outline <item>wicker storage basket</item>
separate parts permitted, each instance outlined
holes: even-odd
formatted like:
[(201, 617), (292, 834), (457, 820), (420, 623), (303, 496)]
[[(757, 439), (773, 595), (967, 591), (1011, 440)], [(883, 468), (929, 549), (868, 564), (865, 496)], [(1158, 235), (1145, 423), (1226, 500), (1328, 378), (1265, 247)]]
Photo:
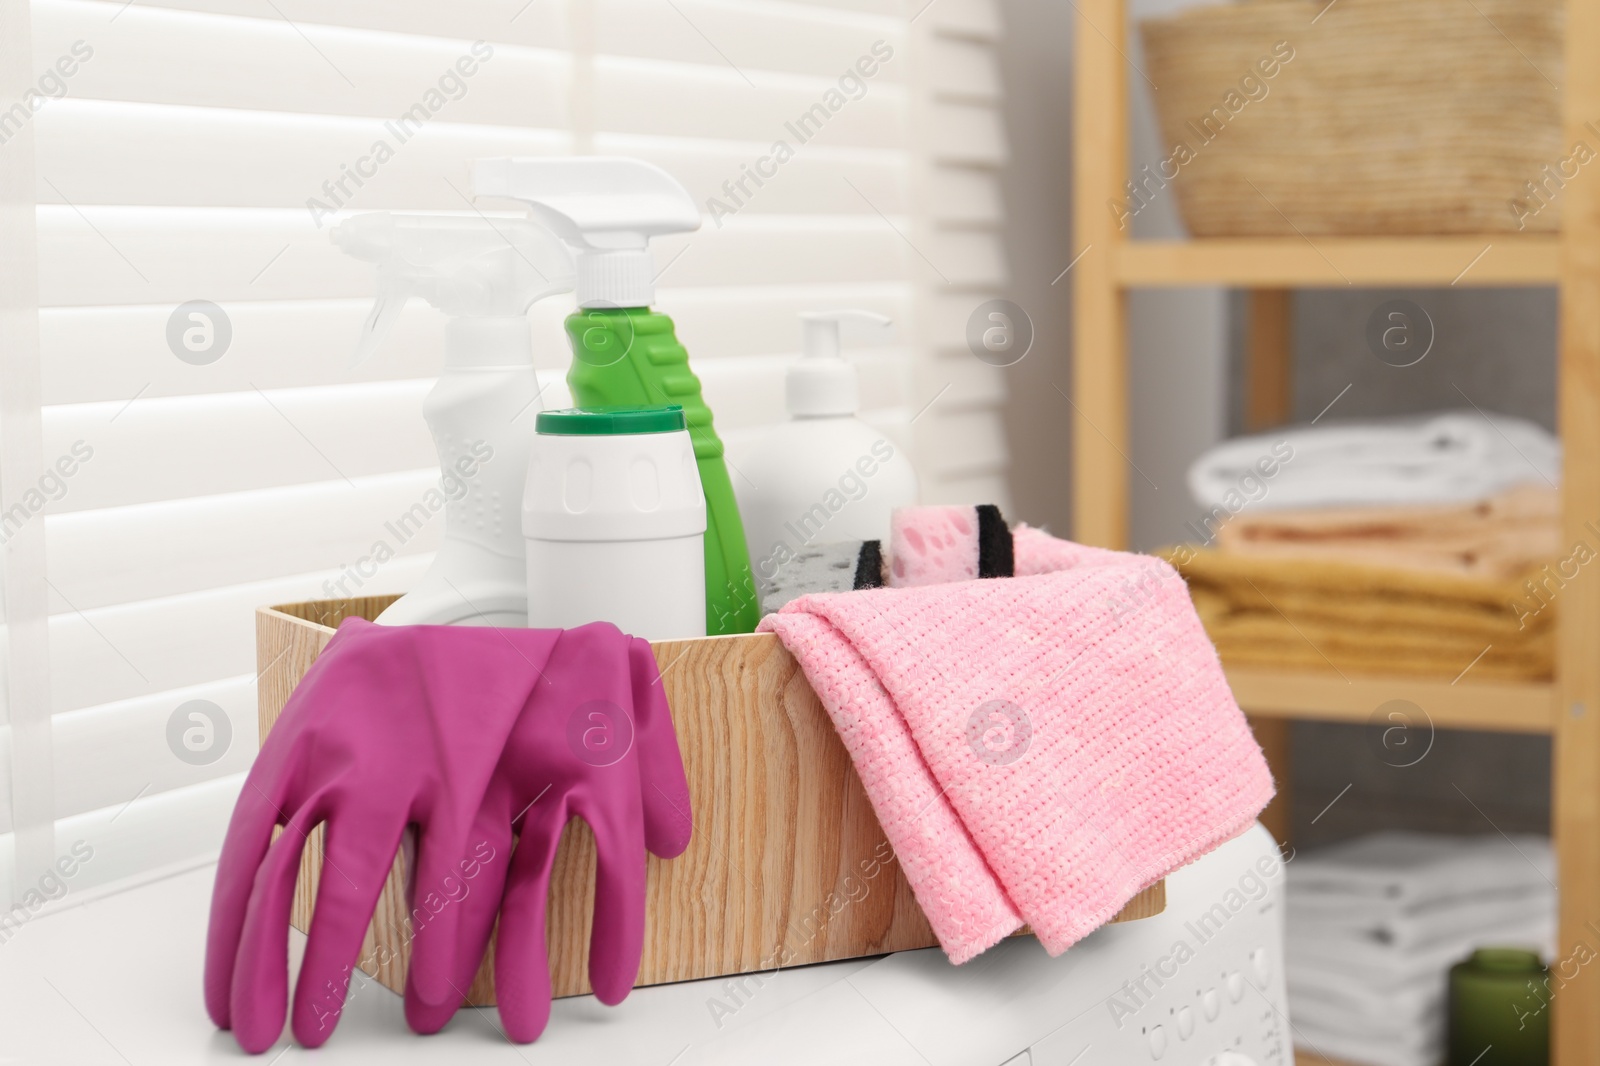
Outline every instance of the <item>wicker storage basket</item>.
[[(1166, 148), (1161, 162), (1135, 174), (1143, 198), (1176, 193), (1183, 217), (1194, 236), (1431, 234), (1556, 231), (1562, 185), (1584, 164), (1560, 138), (1558, 86), (1562, 83), (1562, 9), (1559, 0), (1337, 0), (1325, 7), (1316, 0), (1255, 0), (1200, 8), (1140, 25)], [(1136, 214), (1141, 200), (1132, 197), (1113, 213)], [(1578, 154), (1592, 159), (1595, 138)]]

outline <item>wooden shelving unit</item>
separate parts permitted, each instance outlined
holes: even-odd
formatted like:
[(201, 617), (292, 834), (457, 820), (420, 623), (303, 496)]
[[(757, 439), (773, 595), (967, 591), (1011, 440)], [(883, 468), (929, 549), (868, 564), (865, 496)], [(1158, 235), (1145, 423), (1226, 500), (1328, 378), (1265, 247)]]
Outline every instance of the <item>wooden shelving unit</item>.
[(1240, 706), (1250, 715), (1285, 719), (1366, 722), (1375, 708), (1387, 700), (1406, 699), (1426, 711), (1436, 724), (1450, 728), (1519, 733), (1555, 733), (1558, 720), (1555, 685), (1547, 683), (1450, 683), (1403, 677), (1352, 676), (1348, 681), (1336, 675), (1233, 667), (1226, 672)]
[(1215, 239), (1180, 241), (1122, 241), (1109, 247), (1112, 280), (1125, 287), (1160, 287), (1222, 284), (1247, 288), (1334, 287), (1353, 282), (1369, 285), (1447, 286), (1455, 283), (1482, 286), (1554, 285), (1560, 281), (1560, 240), (1497, 235), (1483, 238), (1317, 238), (1313, 244), (1301, 238)]
[[(1076, 539), (1115, 548), (1127, 544), (1129, 503), (1126, 293), (1133, 288), (1218, 285), (1251, 289), (1250, 417), (1260, 425), (1288, 416), (1288, 292), (1299, 287), (1374, 286), (1557, 286), (1560, 295), (1558, 416), (1564, 448), (1563, 541), (1585, 540), (1584, 522), (1600, 518), (1600, 180), (1570, 181), (1562, 192), (1563, 229), (1558, 237), (1284, 238), (1135, 242), (1119, 229), (1106, 207), (1127, 181), (1128, 69), (1122, 44), (1127, 38), (1126, 0), (1077, 0), (1074, 130), (1074, 220), (1080, 259), (1074, 269), (1074, 506)], [(1548, 734), (1553, 738), (1552, 826), (1560, 869), (1559, 957), (1568, 959), (1580, 945), (1600, 951), (1600, 577), (1587, 569), (1561, 592), (1556, 678), (1547, 684), (1436, 683), (1409, 679), (1234, 669), (1228, 675), (1270, 758), (1285, 748), (1284, 730), (1289, 719), (1364, 721), (1385, 700), (1404, 698), (1419, 704), (1438, 727)], [(1600, 1), (1566, 0), (1566, 53), (1562, 144), (1593, 141), (1584, 124), (1600, 110)], [(1600, 967), (1572, 965), (1553, 1005), (1554, 1066), (1590, 1066), (1600, 1059)]]

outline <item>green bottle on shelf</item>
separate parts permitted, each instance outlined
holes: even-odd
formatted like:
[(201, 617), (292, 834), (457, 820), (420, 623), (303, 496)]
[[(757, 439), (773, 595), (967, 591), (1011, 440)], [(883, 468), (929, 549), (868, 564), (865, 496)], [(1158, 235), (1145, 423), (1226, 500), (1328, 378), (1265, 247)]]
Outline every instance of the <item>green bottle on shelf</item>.
[(568, 243), (575, 253), (577, 311), (565, 321), (574, 356), (567, 378), (574, 403), (582, 407), (683, 405), (708, 511), (705, 538), (706, 615), (708, 635), (752, 633), (761, 614), (739, 511), (712, 416), (669, 316), (653, 311), (655, 268), (648, 240), (661, 234), (694, 231), (701, 218), (686, 190), (668, 172), (640, 160), (618, 157), (480, 159), (472, 172), (477, 196), (511, 198), (527, 205), (530, 215)]
[(1549, 1002), (1552, 995), (1547, 972), (1537, 953), (1525, 949), (1492, 947), (1477, 949), (1469, 958), (1452, 966), (1449, 977), (1449, 1043), (1448, 1066), (1549, 1066)]

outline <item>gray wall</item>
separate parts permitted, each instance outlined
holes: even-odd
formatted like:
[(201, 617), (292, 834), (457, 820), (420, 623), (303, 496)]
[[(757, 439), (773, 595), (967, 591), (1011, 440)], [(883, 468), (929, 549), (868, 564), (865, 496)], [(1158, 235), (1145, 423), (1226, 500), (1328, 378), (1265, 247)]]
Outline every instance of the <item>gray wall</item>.
[(1001, 0), (1007, 30), (1000, 50), (1011, 161), (1001, 177), (1007, 223), (1004, 233), (1010, 276), (1010, 298), (1026, 310), (1034, 325), (1035, 342), (1027, 358), (1005, 370), (1009, 396), (1005, 413), (1014, 517), (1065, 535), (1070, 531), (1068, 464), (1072, 409), (1055, 388), (1070, 393), (1070, 276), (1051, 284), (1072, 260), (1070, 176), (1071, 27), (1075, 16), (1071, 5), (1035, 0)]
[[(1008, 296), (1029, 312), (1037, 337), (1031, 355), (1008, 371), (1007, 426), (1015, 517), (1065, 533), (1070, 529), (1069, 446), (1073, 410), (1055, 389), (1070, 392), (1070, 274), (1051, 284), (1083, 249), (1071, 235), (1071, 53), (1075, 15), (1072, 5), (1033, 0), (1001, 0), (1007, 33), (1001, 51), (1011, 161), (1003, 177), (1011, 283)], [(1220, 289), (1132, 293), (1129, 318), (1132, 449), (1129, 457), (1143, 474), (1130, 474), (1133, 540), (1139, 548), (1174, 542), (1191, 511), (1182, 478), (1194, 454), (1226, 436), (1228, 345), (1226, 298)], [(1147, 85), (1130, 68), (1133, 152), (1138, 165), (1161, 156)], [(1137, 215), (1134, 232), (1141, 237), (1180, 237), (1184, 231), (1170, 194)], [(1192, 0), (1133, 0), (1134, 15), (1158, 13), (1184, 6)], [(1136, 42), (1129, 46), (1132, 62), (1143, 65)]]
[[(1556, 295), (1553, 289), (1448, 289), (1371, 290), (1304, 290), (1294, 297), (1294, 414), (1297, 421), (1308, 421), (1350, 386), (1326, 416), (1328, 421), (1479, 405), (1482, 409), (1525, 417), (1555, 431), (1555, 371)], [(1418, 365), (1400, 368), (1390, 366), (1373, 357), (1364, 337), (1367, 320), (1381, 303), (1399, 296), (1424, 309), (1436, 326), (1434, 347)], [(1244, 295), (1236, 292), (1230, 300), (1231, 334), (1230, 433), (1242, 432)]]

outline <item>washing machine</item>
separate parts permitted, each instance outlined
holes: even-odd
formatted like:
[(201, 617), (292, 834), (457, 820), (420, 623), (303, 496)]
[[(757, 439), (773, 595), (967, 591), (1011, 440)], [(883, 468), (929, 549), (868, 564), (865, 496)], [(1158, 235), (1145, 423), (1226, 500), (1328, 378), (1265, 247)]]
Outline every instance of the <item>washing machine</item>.
[(1208, 1066), (1294, 1066), (1283, 969), (1285, 862), (1269, 833), (1258, 825), (1167, 878), (1167, 907), (1160, 916), (1101, 928), (1054, 959), (1031, 937), (1011, 938), (962, 966), (952, 966), (938, 948), (796, 968), (778, 972), (639, 989), (615, 1012), (595, 1007), (588, 997), (561, 1001), (537, 1049), (543, 1062), (605, 1062), (687, 1066)]

